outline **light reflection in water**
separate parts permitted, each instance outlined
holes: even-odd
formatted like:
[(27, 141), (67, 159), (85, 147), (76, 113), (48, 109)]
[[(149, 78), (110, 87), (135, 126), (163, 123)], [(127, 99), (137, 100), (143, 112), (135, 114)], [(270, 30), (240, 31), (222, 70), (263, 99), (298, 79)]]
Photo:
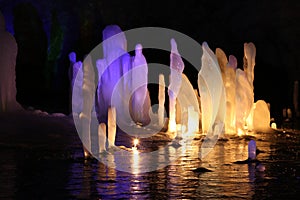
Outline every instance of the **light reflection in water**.
[[(202, 161), (197, 156), (202, 139), (192, 140), (188, 143), (182, 143), (178, 149), (172, 144), (150, 161), (158, 165), (169, 159), (170, 154), (180, 154), (179, 159), (167, 167), (151, 172), (139, 173), (145, 163), (140, 159), (139, 154), (132, 154), (133, 156), (123, 160), (114, 154), (107, 154), (105, 159), (111, 164), (109, 167), (96, 160), (63, 160), (59, 161), (54, 159), (40, 161), (21, 159), (19, 151), (13, 154), (4, 149), (1, 153), (2, 157), (6, 159), (6, 164), (11, 163), (8, 175), (0, 177), (1, 181), (8, 185), (0, 185), (1, 197), (25, 197), (32, 200), (35, 196), (43, 197), (55, 197), (62, 196), (66, 199), (187, 199), (202, 199), (247, 198), (270, 197), (270, 193), (274, 195), (279, 193), (281, 188), (279, 179), (287, 185), (286, 193), (290, 194), (300, 188), (296, 178), (298, 171), (293, 171), (297, 163), (295, 153), (286, 154), (287, 150), (299, 148), (299, 136), (292, 134), (290, 141), (295, 142), (294, 146), (289, 145), (286, 151), (280, 154), (276, 152), (279, 148), (283, 149), (281, 140), (270, 148), (270, 139), (257, 140), (257, 147), (265, 153), (258, 154), (258, 158), (266, 167), (266, 172), (258, 172), (255, 168), (255, 164), (234, 164), (238, 160), (243, 160), (247, 158), (247, 145), (249, 140), (241, 138), (236, 138), (218, 142), (214, 149)], [(116, 166), (130, 159), (133, 174), (115, 170)], [(194, 172), (193, 170), (200, 167), (212, 170), (212, 172)], [(15, 155), (7, 159), (4, 155)], [(265, 134), (257, 137), (267, 138)], [(9, 162), (16, 157), (20, 159)], [(3, 160), (0, 166), (5, 166)], [(29, 191), (29, 186), (35, 189)], [(54, 176), (51, 180), (48, 175)], [(282, 167), (280, 171), (277, 166)]]

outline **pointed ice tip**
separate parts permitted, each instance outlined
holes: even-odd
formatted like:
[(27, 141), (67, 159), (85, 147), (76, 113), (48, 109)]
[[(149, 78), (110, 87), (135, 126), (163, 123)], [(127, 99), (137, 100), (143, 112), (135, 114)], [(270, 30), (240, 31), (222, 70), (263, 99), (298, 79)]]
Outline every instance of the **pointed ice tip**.
[(235, 56), (231, 55), (230, 54), (229, 59), (228, 65), (233, 68), (236, 69), (237, 67), (237, 60)]
[(177, 53), (178, 52), (177, 47), (177, 46), (176, 42), (174, 38), (172, 38), (170, 42), (171, 42), (171, 52), (173, 52)]
[(142, 50), (142, 45), (141, 44), (137, 44), (135, 47), (135, 50)]
[(202, 46), (207, 47), (208, 47), (208, 45), (206, 41), (205, 40), (202, 44)]
[(207, 52), (211, 51), (207, 43), (207, 42), (204, 41), (202, 44), (202, 50), (205, 52)]

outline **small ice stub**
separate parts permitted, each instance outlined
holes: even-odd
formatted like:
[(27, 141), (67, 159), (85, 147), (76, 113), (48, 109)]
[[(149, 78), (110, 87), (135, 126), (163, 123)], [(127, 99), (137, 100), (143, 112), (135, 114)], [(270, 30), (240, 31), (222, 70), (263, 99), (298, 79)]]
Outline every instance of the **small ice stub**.
[(114, 107), (110, 107), (108, 110), (108, 136), (109, 148), (115, 146), (116, 129), (117, 128), (116, 121), (116, 108)]
[(159, 76), (159, 92), (158, 99), (159, 103), (158, 112), (158, 122), (160, 127), (163, 127), (164, 125), (164, 113), (165, 97), (165, 83), (164, 76), (165, 75), (161, 74)]
[(256, 131), (264, 131), (269, 129), (270, 127), (270, 112), (268, 106), (266, 102), (262, 100), (259, 100), (254, 104), (253, 109), (253, 120), (252, 118), (253, 129)]
[(254, 140), (250, 140), (248, 144), (248, 159), (251, 160), (255, 160), (256, 158), (256, 149), (257, 151), (256, 146), (256, 142)]
[(98, 137), (99, 153), (100, 153), (104, 151), (106, 151), (106, 125), (105, 123), (101, 123), (98, 127)]
[(271, 125), (272, 130), (273, 129), (277, 129), (277, 125), (274, 121)]

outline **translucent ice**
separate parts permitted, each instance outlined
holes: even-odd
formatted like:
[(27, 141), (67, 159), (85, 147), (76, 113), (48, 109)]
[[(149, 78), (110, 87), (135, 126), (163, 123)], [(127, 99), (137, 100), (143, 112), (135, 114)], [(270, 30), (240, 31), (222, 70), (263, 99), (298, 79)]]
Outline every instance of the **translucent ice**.
[(90, 56), (87, 56), (84, 61), (83, 66), (84, 64), (83, 71), (83, 84), (82, 88), (83, 98), (83, 107), (82, 111), (79, 116), (81, 123), (82, 130), (82, 134), (81, 138), (84, 145), (87, 150), (91, 152), (91, 115), (93, 107), (95, 94), (96, 85), (95, 82), (95, 72), (94, 68), (92, 64), (92, 60)]
[(165, 75), (161, 74), (159, 76), (159, 92), (158, 99), (159, 103), (158, 114), (158, 122), (160, 127), (163, 127), (164, 125), (164, 112), (165, 96), (165, 83), (164, 76)]
[(144, 125), (148, 124), (150, 122), (150, 118), (149, 113), (150, 105), (146, 102), (150, 101), (150, 99), (148, 93), (147, 85), (148, 81), (148, 66), (145, 58), (142, 52), (142, 44), (137, 44), (135, 50), (135, 55), (133, 58), (131, 75), (132, 79), (132, 83), (131, 88), (132, 92), (131, 101), (130, 109), (131, 107), (131, 115), (133, 119), (134, 122), (143, 124)]
[(114, 107), (110, 107), (108, 110), (108, 123), (107, 121), (108, 127), (108, 137), (109, 147), (113, 147), (115, 145), (116, 129), (117, 128), (116, 125), (116, 109)]
[(237, 69), (236, 72), (236, 130), (241, 134), (245, 133), (245, 129), (246, 121), (252, 107), (253, 103), (253, 91), (251, 86), (246, 76), (245, 72), (240, 69)]
[(80, 61), (76, 62), (72, 65), (72, 78), (71, 82), (72, 92), (72, 112), (74, 113), (78, 113), (82, 112), (83, 106), (83, 96), (82, 92), (83, 80), (83, 75), (82, 62)]
[[(221, 125), (225, 123), (226, 106), (225, 99), (225, 91), (222, 78), (220, 68), (217, 59), (215, 55), (208, 46), (205, 41), (202, 45), (203, 50), (202, 61), (202, 66), (200, 71), (198, 75), (198, 86), (200, 95), (201, 103), (202, 125), (202, 131), (210, 136), (217, 135), (221, 134), (222, 130)], [(214, 130), (215, 127), (218, 127), (219, 132)]]
[(105, 123), (101, 123), (98, 127), (98, 137), (99, 153), (100, 153), (106, 150), (106, 125)]
[[(179, 94), (177, 98), (177, 102), (180, 106), (180, 119), (182, 119), (178, 122), (181, 124), (181, 128), (187, 127), (189, 133), (198, 132), (199, 130), (199, 120), (200, 116), (199, 105), (197, 97), (193, 87), (189, 80), (185, 74), (182, 74), (182, 82)], [(181, 133), (184, 133), (183, 129)]]
[(253, 130), (258, 131), (264, 131), (269, 129), (270, 127), (270, 112), (268, 106), (266, 102), (262, 100), (259, 100), (254, 104), (253, 109)]
[(235, 92), (235, 86), (236, 88), (235, 79), (235, 72), (237, 65), (236, 59), (233, 55), (229, 57), (229, 63), (228, 61), (225, 53), (219, 48), (216, 49), (216, 54), (221, 71), (222, 75), (223, 82), (225, 87), (226, 99), (226, 107), (225, 128), (225, 132), (228, 133), (235, 133), (235, 115), (236, 111)]
[[(116, 106), (117, 112), (122, 112), (122, 109), (128, 109), (128, 106), (124, 108), (124, 101), (127, 101), (129, 103), (130, 90), (131, 86), (131, 78), (123, 79), (118, 88), (116, 86), (118, 82), (124, 74), (130, 70), (131, 66), (131, 60), (130, 56), (127, 52), (127, 43), (125, 35), (119, 27), (115, 25), (111, 25), (106, 27), (103, 31), (103, 54), (104, 58), (97, 60), (96, 65), (97, 65), (98, 75), (99, 78), (98, 83), (96, 105), (96, 109), (97, 115), (99, 122), (107, 122), (108, 109), (111, 105), (113, 92), (117, 89), (116, 93), (118, 93), (118, 97), (114, 99)], [(131, 116), (127, 116), (127, 118)]]
[(236, 125), (235, 127), (236, 119), (236, 75), (237, 63), (237, 59), (232, 55), (229, 56), (229, 61), (227, 65), (226, 72), (226, 82), (225, 86), (226, 94), (226, 117), (227, 117), (226, 121), (228, 120), (226, 131), (228, 133), (235, 133), (236, 131)]
[(181, 86), (182, 80), (181, 80), (183, 69), (184, 71), (184, 64), (180, 55), (177, 49), (177, 45), (175, 40), (171, 38), (171, 50), (170, 61), (171, 59), (170, 66), (171, 73), (170, 76), (170, 84), (168, 88), (169, 102), (169, 131), (171, 132), (175, 132), (176, 130), (176, 99), (178, 95)]
[(254, 72), (255, 60), (256, 53), (256, 49), (254, 44), (250, 42), (251, 43), (244, 43), (244, 70), (246, 74), (246, 76), (249, 82), (252, 89), (253, 89)]

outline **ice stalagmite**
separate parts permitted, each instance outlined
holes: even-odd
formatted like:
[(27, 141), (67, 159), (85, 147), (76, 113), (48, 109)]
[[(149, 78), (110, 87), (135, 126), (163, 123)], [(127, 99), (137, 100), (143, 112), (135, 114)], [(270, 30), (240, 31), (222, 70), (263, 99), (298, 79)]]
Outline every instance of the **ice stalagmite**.
[(80, 114), (78, 113), (82, 112), (83, 106), (83, 96), (82, 92), (83, 80), (83, 73), (82, 62), (80, 61), (76, 62), (72, 65), (72, 78), (71, 82), (72, 96), (72, 111), (75, 115), (75, 113)]
[(220, 67), (222, 78), (224, 85), (226, 84), (226, 68), (228, 61), (226, 55), (222, 49), (218, 48), (216, 48), (216, 54), (215, 52), (218, 62), (218, 63)]
[(147, 62), (142, 52), (142, 46), (141, 44), (137, 44), (135, 48), (135, 55), (133, 58), (131, 75), (132, 79), (131, 89), (133, 93), (132, 93), (130, 109), (131, 107), (131, 115), (133, 119), (134, 122), (144, 125), (148, 124), (150, 122), (150, 118), (149, 113), (150, 106), (147, 102), (151, 101), (150, 100), (148, 93), (147, 85), (148, 81), (148, 67)]
[(91, 115), (93, 107), (95, 94), (96, 85), (95, 82), (95, 72), (91, 57), (89, 54), (85, 59), (83, 65), (83, 85), (82, 89), (83, 97), (83, 109), (79, 116), (81, 123), (82, 132), (82, 136), (81, 136), (83, 144), (85, 148), (85, 156), (89, 155), (88, 154), (86, 150), (91, 151)]
[(217, 48), (216, 51), (216, 55), (218, 59), (218, 63), (219, 63), (222, 75), (222, 77), (225, 89), (226, 97), (226, 107), (225, 128), (225, 132), (228, 133), (235, 133), (236, 131), (235, 119), (236, 115), (236, 81), (235, 83), (236, 76), (237, 60), (234, 56), (230, 55), (229, 57), (229, 61), (228, 61), (225, 53), (219, 48)]
[(116, 109), (114, 107), (110, 107), (108, 110), (108, 137), (109, 147), (111, 147), (115, 146), (116, 130), (117, 126), (116, 128)]
[(158, 99), (159, 103), (158, 112), (158, 119), (159, 127), (163, 127), (164, 125), (164, 112), (165, 96), (165, 83), (164, 76), (165, 75), (161, 74), (159, 76), (159, 92)]
[[(250, 86), (250, 87), (252, 94), (248, 96), (248, 101), (252, 102), (251, 103), (251, 110), (253, 108), (254, 100), (254, 88), (253, 84), (254, 78), (254, 69), (255, 63), (256, 49), (254, 44), (250, 42), (251, 43), (244, 43), (244, 61), (243, 66), (246, 77)], [(253, 117), (251, 114), (250, 116), (246, 116), (246, 125), (249, 127), (253, 127)], [(252, 111), (250, 110), (249, 109), (248, 113), (252, 113)]]
[(226, 114), (227, 120), (231, 123), (228, 123), (226, 130), (227, 133), (236, 133), (236, 124), (235, 126), (236, 120), (236, 77), (237, 61), (236, 57), (232, 55), (229, 56), (229, 61), (227, 65), (226, 72), (226, 82), (225, 86), (226, 92)]
[[(102, 122), (107, 123), (108, 111), (109, 107), (112, 106), (112, 95), (114, 91), (118, 96), (114, 99), (115, 105), (113, 105), (118, 112), (124, 113), (122, 109), (128, 109), (129, 100), (130, 94), (131, 81), (130, 77), (126, 79), (121, 80), (122, 82), (116, 87), (123, 75), (131, 69), (131, 60), (130, 56), (127, 52), (127, 41), (125, 35), (120, 28), (116, 25), (111, 25), (106, 27), (103, 31), (103, 58), (96, 61), (97, 68), (98, 72), (98, 83), (96, 103), (96, 111), (98, 120), (101, 124)], [(124, 116), (124, 119), (130, 118), (130, 116)], [(127, 101), (127, 107), (124, 106)]]
[[(177, 104), (180, 109), (180, 113), (179, 111), (176, 119), (181, 126), (181, 133), (183, 137), (186, 131), (191, 134), (199, 131), (199, 115), (200, 117), (199, 105), (196, 93), (194, 92), (194, 88), (185, 74), (182, 74), (182, 82), (181, 87), (179, 93), (177, 97)], [(177, 135), (178, 138), (181, 135)]]
[(16, 41), (10, 33), (6, 31), (5, 26), (5, 21), (3, 16), (0, 11), (0, 64), (1, 62), (0, 69), (0, 112), (8, 112), (20, 110), (22, 109), (18, 102), (16, 100), (16, 80), (15, 69), (17, 53), (18, 50)]
[(176, 130), (176, 99), (178, 95), (181, 86), (182, 78), (182, 73), (184, 69), (184, 64), (180, 55), (177, 49), (177, 45), (175, 40), (171, 38), (171, 51), (170, 60), (171, 58), (170, 68), (171, 72), (170, 77), (170, 84), (168, 88), (169, 102), (169, 128), (168, 128), (170, 132), (175, 132)]
[(202, 45), (203, 52), (202, 59), (202, 66), (200, 71), (198, 75), (198, 85), (200, 97), (201, 104), (202, 126), (202, 131), (208, 135), (204, 140), (201, 146), (199, 153), (200, 159), (206, 156), (213, 148), (217, 141), (219, 137), (223, 132), (224, 125), (225, 121), (226, 110), (225, 91), (222, 78), (220, 68), (216, 56), (208, 46), (208, 45), (205, 41)]
[(256, 53), (256, 49), (254, 44), (250, 42), (251, 43), (244, 43), (244, 70), (246, 74), (246, 76), (250, 85), (253, 91), (254, 72), (255, 60)]
[(237, 69), (236, 72), (236, 129), (239, 135), (243, 135), (245, 132), (246, 121), (252, 107), (253, 103), (253, 91), (251, 86), (246, 76), (246, 73), (240, 69)]
[(104, 151), (106, 151), (106, 125), (105, 123), (101, 123), (98, 127), (98, 137), (99, 153), (100, 153)]
[(266, 102), (262, 100), (258, 100), (253, 106), (253, 120), (252, 124), (253, 126), (253, 130), (258, 131), (267, 131), (270, 127), (270, 112), (268, 106)]
[[(200, 97), (201, 104), (202, 124), (202, 131), (210, 135), (219, 134), (214, 131), (215, 126), (223, 126), (225, 121), (226, 107), (225, 98), (225, 91), (221, 74), (220, 68), (218, 64), (217, 58), (208, 46), (205, 41), (202, 45), (203, 50), (202, 61), (202, 66), (200, 71), (198, 75), (198, 85)], [(219, 127), (218, 130), (222, 130), (224, 128)]]

